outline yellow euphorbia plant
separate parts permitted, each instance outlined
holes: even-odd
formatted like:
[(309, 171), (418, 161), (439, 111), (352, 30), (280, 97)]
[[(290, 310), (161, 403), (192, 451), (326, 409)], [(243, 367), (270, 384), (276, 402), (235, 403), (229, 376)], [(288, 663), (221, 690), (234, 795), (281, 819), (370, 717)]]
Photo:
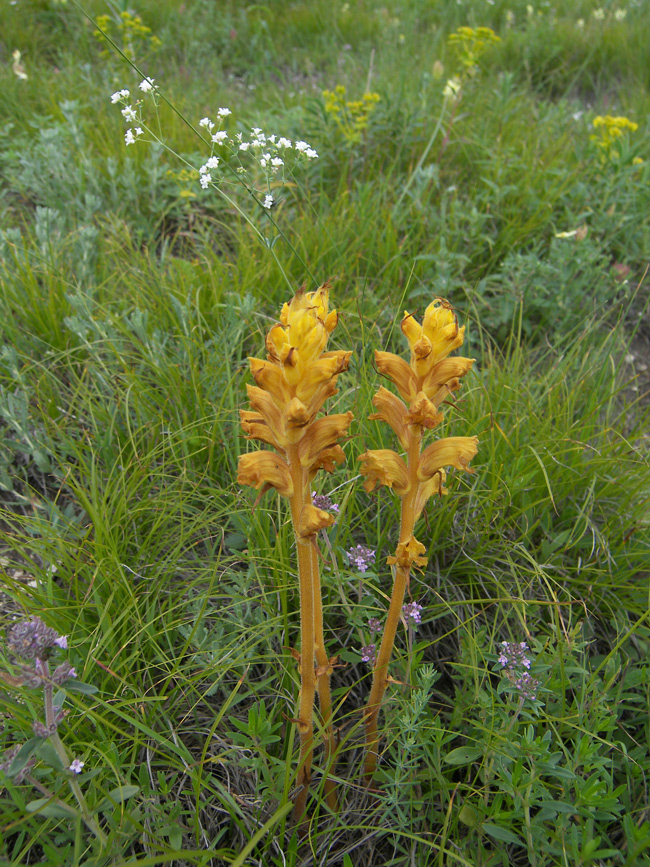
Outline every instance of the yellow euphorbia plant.
[[(328, 339), (337, 323), (337, 311), (328, 311), (329, 285), (325, 284), (313, 292), (299, 292), (282, 309), (279, 323), (272, 327), (266, 338), (267, 360), (249, 358), (250, 368), (256, 385), (247, 385), (251, 410), (240, 410), (242, 428), (249, 439), (261, 440), (273, 449), (244, 454), (240, 459), (237, 481), (264, 491), (272, 487), (289, 500), (297, 550), (300, 591), (301, 646), (299, 660), (301, 686), (297, 724), (300, 740), (300, 764), (294, 814), (300, 820), (306, 804), (313, 756), (313, 705), (317, 694), (326, 738), (328, 762), (332, 763), (336, 746), (332, 721), (330, 678), (335, 659), (330, 659), (325, 651), (317, 540), (318, 531), (333, 523), (333, 515), (312, 505), (311, 482), (319, 469), (332, 470), (345, 459), (339, 441), (346, 434), (353, 417), (351, 412), (318, 417), (326, 399), (335, 394), (338, 375), (347, 369), (352, 352), (340, 350), (325, 352)], [(328, 802), (333, 809), (337, 806), (333, 781), (328, 778), (325, 785)]]
[(441, 406), (450, 395), (460, 387), (460, 379), (471, 370), (474, 359), (447, 356), (463, 344), (465, 327), (460, 328), (451, 306), (442, 299), (437, 299), (427, 307), (421, 326), (411, 314), (405, 313), (401, 326), (411, 348), (410, 363), (391, 353), (379, 351), (375, 352), (376, 368), (392, 381), (400, 397), (381, 386), (372, 401), (378, 412), (369, 417), (389, 423), (407, 457), (386, 449), (367, 451), (360, 457), (365, 490), (371, 491), (378, 485), (389, 486), (401, 499), (401, 518), (399, 540), (395, 554), (386, 561), (394, 567), (394, 585), (381, 644), (374, 667), (372, 688), (365, 710), (366, 743), (365, 778), (370, 783), (376, 768), (378, 739), (378, 716), (388, 680), (388, 668), (412, 566), (425, 567), (427, 562), (425, 545), (414, 537), (415, 524), (429, 498), (435, 494), (445, 494), (445, 467), (469, 470), (468, 463), (477, 453), (478, 437), (451, 437), (437, 440), (422, 450), (423, 433), (438, 426), (443, 418)]

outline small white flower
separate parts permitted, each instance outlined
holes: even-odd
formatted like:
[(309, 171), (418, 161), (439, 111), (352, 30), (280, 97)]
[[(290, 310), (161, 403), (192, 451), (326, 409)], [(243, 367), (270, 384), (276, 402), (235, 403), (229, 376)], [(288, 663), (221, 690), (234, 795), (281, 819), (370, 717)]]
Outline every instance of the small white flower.
[(292, 144), (290, 140), (284, 137), (280, 137), (277, 142), (277, 146), (280, 148), (291, 148)]
[(605, 17), (605, 13), (604, 9), (600, 8), (593, 10), (593, 15), (594, 19), (599, 20), (603, 20)]
[(111, 96), (111, 103), (114, 104), (118, 103), (121, 99), (121, 92), (119, 91), (115, 91)]
[(259, 137), (263, 135), (262, 130), (261, 128), (252, 128), (252, 133), (257, 137)]
[(202, 189), (207, 189), (212, 180), (209, 171), (206, 171), (200, 174), (200, 182)]
[(75, 774), (80, 774), (85, 764), (84, 762), (76, 758), (75, 757), (68, 769)]
[(210, 169), (217, 168), (219, 164), (219, 158), (216, 156), (211, 156), (207, 161), (205, 165)]
[(212, 141), (221, 144), (226, 140), (227, 136), (227, 131), (219, 131), (212, 135)]
[(140, 136), (143, 135), (143, 129), (140, 127), (136, 127), (134, 131), (136, 136)]
[(297, 141), (294, 146), (296, 151), (301, 152), (302, 152), (306, 151), (309, 147), (306, 142), (302, 141)]
[(276, 137), (274, 134), (267, 137), (267, 141), (272, 144), (275, 144)]
[(461, 88), (461, 80), (457, 77), (453, 77), (448, 80), (443, 91), (443, 96), (447, 98), (453, 98), (457, 97), (460, 92)]
[(274, 203), (274, 199), (272, 195), (266, 195), (263, 203), (263, 207), (267, 209), (271, 209), (273, 207)]
[(250, 148), (250, 143), (248, 142), (242, 142), (239, 146), (239, 151), (246, 151)]
[(318, 158), (318, 153), (313, 148), (309, 147), (305, 150), (305, 154), (309, 160), (313, 159)]
[(223, 118), (228, 116), (232, 113), (230, 109), (224, 107), (220, 107), (217, 113), (218, 117)]
[(267, 164), (267, 161), (265, 157), (263, 156), (260, 160), (260, 166), (263, 168), (265, 168)]
[(199, 122), (199, 126), (208, 128), (210, 131), (214, 128), (215, 124), (207, 117), (203, 117)]
[(279, 167), (283, 165), (284, 165), (284, 161), (280, 158), (279, 157), (275, 157), (271, 159), (271, 165), (274, 167)]
[(130, 128), (126, 130), (125, 135), (125, 142), (127, 146), (135, 143), (136, 140), (134, 136), (133, 132)]
[(581, 18), (576, 21), (576, 25), (579, 29), (583, 29), (585, 25), (585, 22), (583, 18)]
[(204, 164), (200, 166), (199, 171), (200, 174), (207, 174), (209, 173), (209, 169), (207, 165), (208, 164)]
[(147, 76), (139, 85), (140, 90), (146, 93), (153, 91), (154, 79)]
[(126, 121), (129, 122), (136, 120), (137, 114), (135, 110), (133, 109), (131, 105), (127, 105), (121, 112)]
[(614, 12), (614, 16), (617, 21), (621, 21), (625, 19), (628, 12), (624, 9), (618, 9)]

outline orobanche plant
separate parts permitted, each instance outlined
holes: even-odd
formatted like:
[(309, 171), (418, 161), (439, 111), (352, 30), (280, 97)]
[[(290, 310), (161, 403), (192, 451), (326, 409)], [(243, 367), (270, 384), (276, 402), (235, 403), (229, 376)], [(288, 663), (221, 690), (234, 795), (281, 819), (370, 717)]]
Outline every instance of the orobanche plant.
[[(240, 410), (243, 429), (248, 438), (260, 440), (273, 448), (243, 455), (239, 462), (238, 482), (264, 490), (274, 488), (289, 501), (297, 549), (300, 590), (301, 651), (299, 657), (301, 688), (297, 725), (301, 744), (298, 782), (300, 787), (295, 802), (295, 816), (299, 819), (304, 812), (311, 772), (313, 749), (313, 706), (317, 692), (330, 761), (334, 758), (335, 742), (332, 721), (330, 678), (336, 659), (329, 659), (324, 644), (317, 533), (334, 522), (334, 515), (312, 503), (312, 480), (320, 468), (331, 471), (345, 459), (339, 440), (346, 434), (353, 417), (351, 412), (316, 418), (326, 400), (336, 393), (337, 376), (348, 368), (351, 351), (340, 350), (325, 352), (329, 336), (337, 324), (338, 316), (335, 310), (328, 311), (329, 288), (326, 283), (314, 292), (300, 292), (282, 308), (280, 323), (271, 328), (266, 338), (267, 360), (249, 358), (255, 386), (248, 385), (248, 396), (253, 410)], [(336, 805), (333, 781), (329, 779), (325, 783), (328, 802), (333, 809)]]
[[(297, 724), (301, 744), (295, 819), (303, 817), (311, 774), (314, 734), (314, 702), (317, 694), (327, 749), (326, 797), (332, 810), (337, 804), (332, 778), (336, 746), (329, 681), (337, 658), (328, 656), (324, 643), (317, 534), (336, 520), (332, 512), (318, 507), (312, 500), (312, 481), (319, 468), (331, 471), (345, 458), (339, 441), (346, 435), (353, 417), (350, 412), (317, 418), (327, 399), (336, 393), (337, 376), (348, 368), (351, 351), (325, 352), (328, 339), (337, 322), (337, 312), (328, 310), (328, 284), (313, 292), (299, 292), (282, 310), (279, 323), (272, 327), (266, 338), (267, 360), (249, 359), (255, 384), (247, 387), (252, 410), (240, 410), (245, 436), (266, 443), (273, 448), (241, 456), (237, 481), (264, 491), (272, 487), (289, 500), (297, 551), (300, 588), (301, 648), (293, 654), (300, 664), (301, 688)], [(410, 313), (405, 315), (401, 325), (411, 347), (411, 363), (388, 352), (376, 352), (376, 368), (392, 380), (401, 397), (381, 387), (373, 399), (378, 412), (369, 418), (387, 421), (397, 436), (407, 458), (387, 449), (368, 451), (361, 456), (366, 491), (380, 484), (391, 487), (403, 501), (397, 552), (386, 561), (395, 567), (395, 581), (381, 645), (374, 667), (373, 685), (365, 712), (366, 742), (365, 777), (370, 783), (377, 763), (377, 721), (388, 679), (388, 667), (412, 566), (426, 566), (426, 546), (414, 537), (415, 524), (430, 496), (446, 494), (444, 466), (466, 469), (477, 451), (477, 437), (442, 438), (422, 449), (423, 433), (443, 421), (441, 406), (460, 386), (460, 379), (471, 370), (473, 359), (447, 357), (465, 338), (450, 304), (438, 298), (428, 306), (421, 326)]]
[(388, 486), (402, 499), (399, 540), (395, 553), (386, 561), (395, 568), (394, 584), (380, 648), (374, 666), (372, 690), (365, 710), (366, 744), (365, 778), (368, 783), (372, 780), (377, 760), (377, 720), (388, 679), (388, 667), (408, 585), (411, 568), (427, 566), (426, 546), (414, 536), (415, 524), (428, 500), (435, 494), (444, 495), (445, 466), (469, 470), (468, 463), (477, 453), (478, 437), (455, 437), (439, 439), (422, 450), (423, 433), (438, 426), (443, 420), (442, 405), (460, 386), (460, 380), (472, 367), (474, 359), (447, 356), (464, 342), (465, 325), (460, 329), (452, 308), (445, 300), (437, 299), (427, 307), (421, 326), (412, 314), (406, 313), (400, 326), (411, 348), (410, 364), (400, 357), (389, 352), (375, 351), (376, 369), (391, 380), (399, 392), (400, 398), (382, 386), (374, 396), (373, 403), (378, 412), (369, 417), (389, 423), (407, 457), (386, 449), (366, 451), (360, 458), (365, 489), (371, 491), (378, 485)]

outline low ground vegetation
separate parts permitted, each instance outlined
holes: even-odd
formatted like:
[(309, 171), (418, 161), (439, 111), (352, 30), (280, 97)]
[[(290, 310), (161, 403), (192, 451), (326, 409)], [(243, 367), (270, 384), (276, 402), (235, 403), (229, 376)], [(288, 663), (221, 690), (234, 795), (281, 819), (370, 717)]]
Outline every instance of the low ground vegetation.
[[(556, 4), (469, 0), (360, 2), (138, 2), (19, 0), (0, 7), (0, 497), (3, 640), (0, 644), (0, 863), (4, 865), (363, 865), (597, 866), (650, 865), (648, 652), (650, 648), (648, 352), (650, 9), (642, 2)], [(319, 544), (325, 643), (337, 660), (330, 679), (337, 739), (336, 806), (328, 798), (322, 724), (317, 717), (314, 770), (300, 834), (290, 815), (298, 781), (299, 597), (294, 537), (285, 501), (270, 491), (261, 497), (236, 483), (239, 456), (252, 449), (239, 428), (251, 358), (263, 356), (265, 336), (296, 289), (314, 290), (327, 280), (340, 320), (328, 348), (353, 352), (327, 412), (355, 414), (343, 445), (347, 462), (315, 480), (319, 505), (336, 517)], [(382, 378), (374, 366), (375, 350), (405, 354), (400, 324), (405, 309), (420, 318), (435, 297), (448, 299), (466, 330), (462, 354), (476, 359), (440, 429), (443, 436), (479, 437), (472, 473), (449, 472), (449, 496), (433, 499), (415, 526), (429, 562), (411, 575), (383, 701), (379, 763), (370, 790), (363, 784), (363, 717), (391, 591), (390, 557), (399, 539), (399, 507), (389, 491), (363, 489), (361, 454), (397, 446), (389, 426), (368, 418)], [(295, 159), (239, 146), (257, 131), (291, 141)]]

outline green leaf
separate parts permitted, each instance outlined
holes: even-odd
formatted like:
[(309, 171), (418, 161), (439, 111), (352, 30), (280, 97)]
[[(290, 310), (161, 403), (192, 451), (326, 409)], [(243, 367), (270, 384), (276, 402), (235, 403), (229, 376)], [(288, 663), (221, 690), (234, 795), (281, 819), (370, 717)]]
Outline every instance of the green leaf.
[(487, 823), (482, 826), (482, 830), (484, 831), (492, 837), (500, 841), (520, 846), (525, 845), (515, 834), (507, 829), (488, 823)]
[(140, 787), (133, 785), (124, 785), (116, 788), (110, 791), (106, 797), (96, 809), (96, 812), (107, 811), (132, 797), (140, 791)]
[(43, 816), (53, 818), (67, 818), (74, 817), (78, 814), (73, 808), (62, 805), (64, 804), (52, 802), (52, 798), (41, 798), (30, 802), (26, 806), (26, 810), (31, 813), (37, 812)]
[(61, 759), (52, 743), (48, 740), (43, 740), (41, 744), (37, 748), (37, 753), (39, 757), (56, 770), (63, 770), (63, 764)]
[(471, 763), (484, 755), (484, 749), (481, 747), (469, 747), (465, 746), (456, 748), (446, 755), (444, 759), (445, 763), (452, 765), (459, 766)]
[(459, 821), (469, 827), (475, 827), (479, 824), (480, 818), (480, 814), (476, 808), (468, 803), (465, 803), (462, 807), (458, 815)]
[(76, 692), (88, 695), (91, 695), (98, 692), (98, 688), (90, 684), (72, 679), (66, 681), (65, 690), (71, 692)]
[(8, 777), (12, 777), (19, 773), (25, 766), (30, 758), (36, 751), (43, 742), (43, 739), (39, 737), (33, 737), (28, 740), (21, 748), (12, 761), (6, 773)]

